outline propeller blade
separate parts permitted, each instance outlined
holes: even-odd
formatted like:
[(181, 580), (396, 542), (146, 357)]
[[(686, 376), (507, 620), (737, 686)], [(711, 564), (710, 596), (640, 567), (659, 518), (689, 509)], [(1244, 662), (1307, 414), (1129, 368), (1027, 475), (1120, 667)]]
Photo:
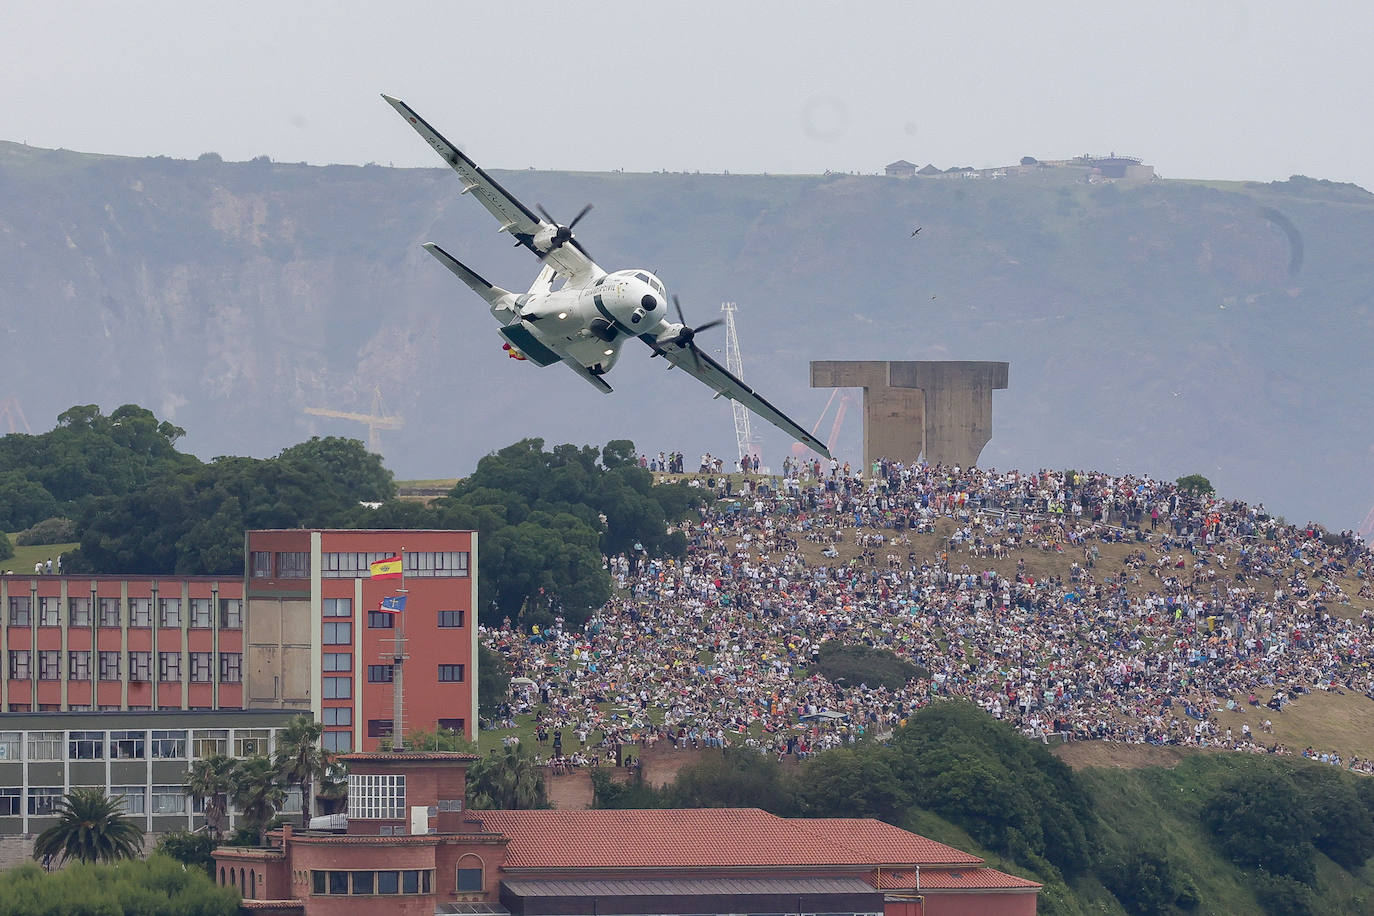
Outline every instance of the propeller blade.
[(678, 296), (674, 293), (673, 298), (673, 302), (680, 324), (686, 325), (685, 319), (683, 315), (683, 311), (680, 305)]
[(689, 341), (687, 348), (691, 354), (696, 371), (701, 373), (702, 366), (700, 358), (698, 354), (697, 348), (694, 342)]
[(556, 226), (558, 225), (556, 221), (541, 204), (537, 203), (536, 208), (546, 222), (552, 225)]
[(593, 208), (591, 203), (584, 206), (568, 225), (570, 230)]
[(725, 323), (725, 319), (715, 319), (693, 329), (695, 334), (703, 331)]

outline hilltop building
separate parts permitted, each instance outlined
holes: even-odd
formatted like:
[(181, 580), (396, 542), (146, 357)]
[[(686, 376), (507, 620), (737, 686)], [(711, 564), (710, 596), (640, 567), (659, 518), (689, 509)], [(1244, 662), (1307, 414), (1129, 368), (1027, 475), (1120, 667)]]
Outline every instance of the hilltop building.
[(981, 859), (873, 819), (783, 819), (756, 809), (462, 811), (467, 765), (477, 758), (464, 754), (410, 752), (344, 754), (350, 768), (347, 825), (342, 834), (284, 828), (270, 833), (267, 848), (221, 847), (214, 852), (216, 880), (243, 892), (242, 912), (269, 911), (304, 916), (384, 911), (425, 916), (460, 913), (475, 916), (632, 916), (639, 914), (797, 914), (801, 916), (1034, 916), (1039, 884), (988, 868)]
[(913, 177), (916, 173), (916, 168), (915, 164), (902, 159), (889, 164), (885, 168), (885, 174), (890, 177), (909, 178)]

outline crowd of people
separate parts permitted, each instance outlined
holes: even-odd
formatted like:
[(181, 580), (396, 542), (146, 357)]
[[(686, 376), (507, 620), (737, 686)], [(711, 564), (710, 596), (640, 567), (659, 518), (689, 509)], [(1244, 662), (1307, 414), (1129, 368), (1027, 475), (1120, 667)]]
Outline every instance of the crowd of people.
[[(484, 633), (489, 644), (507, 655), (517, 679), (509, 715), (536, 714), (540, 727), (578, 738), (555, 757), (609, 755), (620, 745), (718, 746), (735, 742), (799, 756), (896, 728), (921, 706), (943, 697), (962, 697), (1044, 741), (1088, 739), (1289, 754), (1272, 733), (1272, 719), (1313, 691), (1374, 695), (1374, 558), (1358, 536), (1272, 518), (1264, 509), (1148, 477), (1050, 471), (1027, 473), (877, 461), (863, 475), (839, 463), (788, 459), (780, 476), (704, 480), (720, 495), (683, 526), (690, 546), (684, 559), (607, 557), (618, 595), (580, 632), (557, 625), (534, 640), (510, 624)], [(898, 689), (830, 681), (816, 671), (820, 648), (828, 639), (886, 649), (930, 672)], [(1374, 761), (1309, 747), (1303, 755), (1359, 771), (1374, 772)]]

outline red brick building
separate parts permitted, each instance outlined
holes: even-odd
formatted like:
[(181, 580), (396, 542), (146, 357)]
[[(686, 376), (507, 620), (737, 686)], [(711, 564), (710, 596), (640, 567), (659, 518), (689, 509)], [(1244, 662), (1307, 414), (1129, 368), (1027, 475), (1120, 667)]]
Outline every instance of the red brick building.
[[(0, 575), (0, 711), (21, 713), (132, 710), (288, 709), (312, 714), (325, 725), (325, 746), (331, 750), (375, 749), (392, 731), (397, 624), (405, 629), (405, 729), (449, 727), (473, 738), (476, 724), (476, 669), (477, 533), (469, 531), (359, 530), (247, 531), (242, 577)], [(371, 580), (368, 563), (397, 553), (404, 557), (404, 580)], [(380, 613), (381, 599), (402, 593), (408, 598), (403, 615)]]
[(801, 916), (1034, 916), (1040, 885), (987, 867), (980, 858), (872, 819), (782, 819), (757, 809), (461, 811), (466, 766), (476, 758), (458, 753), (345, 754), (350, 767), (348, 824), (345, 833), (274, 831), (268, 848), (218, 848), (215, 853), (217, 881), (242, 890), (245, 913), (265, 909), (309, 915), (389, 912), (417, 915), (460, 913), (476, 916), (637, 916), (641, 914), (797, 914)]

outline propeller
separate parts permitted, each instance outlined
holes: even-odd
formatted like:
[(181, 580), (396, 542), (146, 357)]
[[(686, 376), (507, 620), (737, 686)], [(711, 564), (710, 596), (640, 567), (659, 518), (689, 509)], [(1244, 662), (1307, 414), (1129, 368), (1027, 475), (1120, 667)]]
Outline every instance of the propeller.
[[(567, 225), (559, 224), (541, 204), (536, 204), (536, 208), (545, 221), (555, 226), (556, 230), (551, 242), (549, 250), (541, 255), (541, 261), (554, 251), (573, 239), (573, 229), (582, 218), (594, 208), (589, 202), (578, 213)], [(586, 253), (585, 247), (582, 252)]]
[(680, 347), (688, 349), (692, 356), (696, 369), (700, 372), (701, 364), (694, 338), (698, 332), (703, 331), (724, 323), (724, 319), (716, 319), (694, 328), (687, 325), (678, 297), (675, 293), (672, 298), (679, 322), (683, 326), (675, 338), (675, 343)]

